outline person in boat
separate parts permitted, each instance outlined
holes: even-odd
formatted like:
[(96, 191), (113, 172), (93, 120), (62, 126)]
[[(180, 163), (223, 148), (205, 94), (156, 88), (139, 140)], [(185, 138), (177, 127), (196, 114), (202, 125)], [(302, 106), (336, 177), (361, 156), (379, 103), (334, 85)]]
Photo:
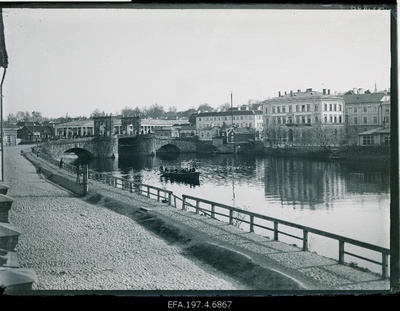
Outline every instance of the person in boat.
[(164, 170), (163, 166), (161, 165), (159, 169), (162, 173)]

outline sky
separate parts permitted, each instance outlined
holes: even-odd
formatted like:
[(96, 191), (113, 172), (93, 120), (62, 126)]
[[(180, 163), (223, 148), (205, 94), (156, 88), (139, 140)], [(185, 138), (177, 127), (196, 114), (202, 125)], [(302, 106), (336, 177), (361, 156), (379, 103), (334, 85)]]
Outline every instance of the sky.
[(173, 106), (182, 111), (207, 103), (215, 108), (229, 102), (232, 91), (234, 107), (251, 99), (260, 100), (278, 96), (278, 92), (310, 88), (321, 91), (325, 88), (338, 93), (354, 88), (374, 89), (376, 83), (379, 90), (390, 88), (390, 12), (377, 10), (349, 10), (227, 9), (29, 9), (3, 8), (6, 47), (9, 63), (3, 88), (3, 116), (20, 111), (39, 111), (44, 117), (89, 116), (95, 108), (115, 115), (125, 107), (148, 107), (156, 103), (163, 106), (165, 110)]

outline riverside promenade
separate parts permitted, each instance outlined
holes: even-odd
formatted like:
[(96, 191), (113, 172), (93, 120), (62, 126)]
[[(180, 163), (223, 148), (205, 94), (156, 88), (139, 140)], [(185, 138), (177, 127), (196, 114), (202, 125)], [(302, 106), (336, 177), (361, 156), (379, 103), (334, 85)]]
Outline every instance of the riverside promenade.
[[(71, 291), (122, 290), (135, 291), (207, 291), (249, 295), (254, 291), (259, 295), (263, 293), (291, 295), (354, 293), (389, 293), (390, 286), (389, 279), (383, 280), (376, 274), (359, 270), (345, 265), (339, 265), (337, 261), (309, 252), (303, 252), (300, 248), (244, 231), (220, 221), (178, 209), (152, 199), (90, 180), (88, 193), (83, 199), (59, 186), (63, 185), (75, 190), (75, 176), (30, 153), (29, 146), (25, 157), (19, 154), (22, 146), (5, 148), (5, 181), (10, 187), (9, 194), (14, 200), (10, 214), (10, 223), (21, 228), (21, 234), (17, 248), (21, 267), (34, 269), (39, 281), (32, 286), (35, 292), (57, 291), (61, 293)], [(38, 173), (33, 163), (40, 164), (43, 173)], [(47, 180), (44, 175), (50, 176), (58, 185)]]

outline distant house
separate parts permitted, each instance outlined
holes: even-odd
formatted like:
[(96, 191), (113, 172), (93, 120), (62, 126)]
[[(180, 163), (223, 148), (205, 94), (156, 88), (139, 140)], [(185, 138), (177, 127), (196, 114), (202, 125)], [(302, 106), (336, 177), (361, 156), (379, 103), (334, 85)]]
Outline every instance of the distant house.
[(177, 126), (175, 127), (177, 128), (179, 133), (179, 137), (195, 137), (196, 135), (196, 127), (197, 126), (188, 124), (189, 125), (185, 125)]
[(154, 134), (158, 136), (169, 137), (178, 137), (179, 135), (178, 129), (172, 126), (165, 126), (161, 127), (158, 127), (154, 129)]
[(364, 132), (358, 133), (358, 145), (361, 146), (382, 146), (386, 145), (386, 146), (390, 145), (390, 129), (388, 128), (378, 128), (370, 130)]
[(54, 137), (55, 132), (53, 126), (48, 126), (36, 125), (34, 126), (24, 126), (21, 128), (17, 130), (17, 138), (18, 138), (24, 141), (33, 141), (31, 142), (37, 141), (41, 141), (44, 139), (49, 139)]
[(229, 128), (227, 131), (227, 142), (230, 143), (243, 143), (253, 141), (255, 140), (255, 133), (254, 129), (246, 128)]
[(209, 126), (200, 129), (199, 128), (197, 132), (200, 140), (210, 140), (210, 142), (213, 138), (220, 137), (220, 127), (218, 126), (212, 126), (214, 127)]

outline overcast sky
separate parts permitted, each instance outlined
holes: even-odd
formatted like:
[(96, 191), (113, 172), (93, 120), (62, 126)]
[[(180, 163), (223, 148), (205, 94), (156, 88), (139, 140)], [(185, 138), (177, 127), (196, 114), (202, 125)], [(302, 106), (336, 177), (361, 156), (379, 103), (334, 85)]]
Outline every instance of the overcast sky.
[(251, 99), (261, 100), (277, 96), (278, 92), (310, 88), (317, 90), (345, 91), (354, 87), (374, 90), (375, 82), (379, 89), (390, 88), (390, 11), (340, 10), (241, 10), (226, 9), (214, 10), (98, 9), (3, 9), (6, 45), (9, 63), (3, 89), (4, 116), (21, 111), (40, 111), (45, 117), (76, 116), (88, 116), (96, 108), (114, 114), (126, 106), (142, 108), (157, 103), (167, 108), (173, 106), (185, 110), (207, 103), (215, 108), (230, 101), (232, 91), (234, 107)]

